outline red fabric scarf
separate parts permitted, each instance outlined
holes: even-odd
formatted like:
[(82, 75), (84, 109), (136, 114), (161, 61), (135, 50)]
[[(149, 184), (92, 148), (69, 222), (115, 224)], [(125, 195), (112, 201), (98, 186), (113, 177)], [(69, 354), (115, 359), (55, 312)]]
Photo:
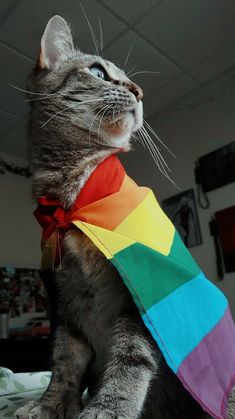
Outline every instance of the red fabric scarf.
[(86, 222), (86, 217), (82, 212), (82, 208), (116, 192), (118, 192), (122, 184), (125, 173), (124, 169), (116, 155), (112, 155), (99, 164), (87, 181), (70, 209), (65, 210), (60, 200), (52, 199), (48, 196), (43, 196), (38, 199), (38, 206), (34, 213), (37, 220), (43, 229), (43, 239), (46, 240), (57, 230), (64, 232), (68, 230), (71, 226), (71, 222), (79, 219)]

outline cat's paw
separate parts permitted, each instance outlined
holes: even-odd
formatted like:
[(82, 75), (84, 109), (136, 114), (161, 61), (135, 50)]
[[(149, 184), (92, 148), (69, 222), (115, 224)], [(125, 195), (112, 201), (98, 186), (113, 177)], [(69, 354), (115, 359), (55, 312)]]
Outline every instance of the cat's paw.
[(15, 419), (64, 419), (66, 416), (66, 419), (75, 419), (77, 416), (80, 410), (78, 407), (77, 403), (70, 403), (67, 407), (60, 403), (57, 404), (56, 402), (54, 406), (49, 406), (35, 402), (29, 402), (28, 404), (18, 409), (15, 413)]
[(127, 416), (119, 415), (119, 414), (107, 409), (104, 409), (96, 407), (90, 407), (86, 409), (79, 415), (78, 419), (128, 419), (128, 417)]
[(57, 416), (57, 414), (56, 409), (48, 408), (39, 404), (35, 402), (29, 402), (28, 404), (18, 409), (15, 413), (15, 418), (18, 419), (52, 419), (61, 418), (64, 416)]
[(235, 386), (234, 386), (231, 393), (229, 397), (227, 409), (227, 418), (230, 419), (234, 419), (235, 417)]
[(32, 409), (38, 404), (36, 401), (30, 401), (25, 405), (17, 410), (14, 415), (15, 419), (27, 419), (29, 418), (29, 414)]

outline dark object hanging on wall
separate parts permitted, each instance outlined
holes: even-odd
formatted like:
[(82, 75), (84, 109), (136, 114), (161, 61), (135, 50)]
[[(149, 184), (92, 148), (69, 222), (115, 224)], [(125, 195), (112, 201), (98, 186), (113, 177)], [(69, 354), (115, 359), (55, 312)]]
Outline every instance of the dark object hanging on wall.
[(227, 273), (235, 271), (235, 206), (233, 206), (220, 211), (216, 212), (214, 217), (210, 224), (211, 235), (212, 234), (214, 238), (216, 252), (217, 266), (217, 270), (219, 279), (223, 279), (224, 273), (224, 269)]
[(216, 220), (213, 218), (209, 224), (210, 230), (211, 235), (213, 236), (215, 249), (216, 259), (216, 263), (218, 279), (221, 280), (223, 280), (224, 274), (223, 261), (221, 253), (219, 239), (218, 234), (218, 230)]
[(210, 205), (209, 199), (206, 193), (225, 185), (235, 181), (235, 141), (232, 142), (206, 155), (199, 158), (196, 163), (195, 172), (195, 179), (198, 186), (198, 202), (201, 208), (208, 208)]
[(202, 240), (199, 221), (197, 211), (195, 198), (193, 189), (189, 189), (181, 193), (168, 198), (162, 201), (162, 205), (165, 211), (174, 224), (184, 243), (188, 248), (202, 244)]
[(22, 176), (27, 178), (31, 176), (31, 174), (29, 168), (30, 167), (22, 167), (10, 164), (5, 161), (1, 158), (0, 159), (0, 174), (5, 174), (6, 170), (7, 171), (14, 174)]

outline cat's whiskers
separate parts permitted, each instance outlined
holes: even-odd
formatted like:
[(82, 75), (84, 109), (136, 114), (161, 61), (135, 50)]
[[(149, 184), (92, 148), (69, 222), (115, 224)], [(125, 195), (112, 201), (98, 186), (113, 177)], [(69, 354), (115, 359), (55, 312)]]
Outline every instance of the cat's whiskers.
[(89, 110), (89, 111), (84, 114), (84, 116), (88, 116), (87, 115), (100, 107), (100, 105), (96, 106), (96, 107)]
[(113, 106), (112, 105), (108, 105), (104, 110), (104, 111), (101, 116), (98, 128), (98, 132), (97, 136), (98, 142), (99, 143), (100, 128), (101, 128), (102, 121), (105, 115), (105, 114), (108, 110), (109, 109)]
[(107, 106), (106, 106), (100, 117), (100, 120), (98, 126), (97, 135), (98, 145), (99, 143), (99, 139), (100, 131), (102, 120), (107, 108)]
[[(91, 109), (87, 112), (83, 115), (86, 116), (90, 113), (94, 111), (100, 107), (100, 105), (96, 106), (96, 107)], [(89, 147), (91, 147), (90, 138), (90, 130), (89, 133)], [(96, 118), (96, 115), (95, 116)]]
[(91, 130), (96, 118), (97, 118), (100, 113), (108, 106), (110, 105), (104, 105), (95, 115), (90, 126), (89, 131), (89, 147), (91, 143)]
[(131, 47), (130, 47), (125, 61), (123, 67), (125, 68), (129, 59), (131, 53), (135, 44), (135, 40), (134, 40), (131, 45)]
[(135, 135), (133, 133), (131, 137), (132, 138), (143, 146), (143, 147), (146, 151), (146, 146), (145, 141), (144, 143), (142, 139), (139, 139), (141, 138)]
[(113, 108), (112, 117), (113, 122), (114, 122), (115, 114), (114, 116), (115, 112), (115, 108), (119, 105), (115, 104)]
[(90, 31), (94, 44), (97, 54), (97, 55), (101, 55), (100, 54), (97, 38), (93, 28), (89, 20), (85, 10), (81, 2), (80, 1), (80, 6), (82, 10), (87, 23), (90, 30)]
[(53, 119), (58, 115), (64, 112), (68, 109), (75, 109), (75, 111), (77, 106), (80, 106), (87, 103), (95, 102), (99, 101), (103, 101), (103, 99), (101, 98), (99, 99), (87, 100), (80, 103), (76, 105), (76, 107), (74, 106), (71, 105), (59, 111), (55, 114), (50, 117), (41, 127), (42, 128), (49, 122)]
[(147, 136), (146, 138), (144, 131), (143, 133), (142, 127), (139, 131), (139, 134), (142, 139), (143, 142), (147, 148), (155, 163), (159, 169), (161, 173), (163, 173), (168, 178), (167, 173), (164, 167), (162, 167), (162, 165), (160, 161), (159, 162), (159, 157), (155, 150), (153, 150), (152, 146), (149, 142), (149, 140)]
[(162, 156), (160, 151), (159, 149), (153, 141), (144, 127), (142, 126), (138, 132), (139, 135), (143, 142), (143, 143), (147, 148), (155, 163), (159, 169), (162, 174), (177, 188), (179, 189), (175, 182), (172, 180), (169, 174), (170, 170), (167, 164)]
[[(47, 93), (43, 93), (35, 92), (27, 90), (20, 88), (19, 87), (12, 84), (10, 84), (10, 86), (19, 91), (33, 95), (40, 96), (40, 97), (28, 99), (24, 99), (25, 102), (37, 101), (39, 100), (43, 101), (43, 100), (51, 97), (52, 96), (56, 98), (62, 96), (66, 93), (64, 93), (60, 91), (58, 92)], [(74, 90), (74, 92), (79, 93), (83, 92), (87, 92), (87, 89), (81, 89), (79, 90)]]
[[(144, 135), (143, 134), (142, 129), (140, 128), (137, 133), (139, 136), (140, 143), (145, 146), (146, 149), (146, 146), (149, 152), (150, 152), (149, 147), (147, 143), (147, 141)], [(159, 165), (155, 162), (155, 158), (154, 161), (157, 165), (157, 166)], [(151, 154), (152, 157), (152, 153), (149, 154)]]
[(98, 17), (99, 23), (100, 40), (100, 51), (102, 52), (104, 45), (103, 29), (102, 24), (100, 17)]
[(18, 87), (12, 84), (10, 84), (10, 86), (17, 90), (22, 91), (20, 92), (28, 93), (34, 95), (46, 97), (44, 96), (53, 96), (58, 95), (58, 92), (52, 93), (42, 93), (29, 91)]
[(142, 134), (146, 141), (146, 143), (150, 149), (153, 155), (157, 161), (159, 169), (167, 176), (167, 170), (169, 170), (168, 166), (162, 156), (159, 149), (158, 148), (146, 131), (145, 132), (144, 127), (142, 127)]
[(145, 71), (140, 71), (130, 74), (128, 74), (128, 78), (129, 76), (130, 78), (136, 75), (143, 74), (161, 74), (161, 72), (153, 71), (143, 70)]
[(136, 65), (135, 67), (132, 67), (127, 73), (126, 71), (126, 76), (130, 77), (129, 76), (129, 74), (132, 74), (130, 73), (136, 69)]
[(74, 107), (70, 105), (70, 106), (67, 107), (59, 111), (55, 114), (50, 117), (40, 128), (42, 129), (46, 124), (47, 126), (47, 122), (48, 123), (58, 115), (65, 112), (67, 110), (71, 108), (75, 108)]
[[(42, 101), (49, 98), (51, 95), (49, 94), (47, 95), (46, 95), (43, 97), (38, 98), (26, 99), (22, 100), (25, 102), (41, 101)], [(57, 96), (53, 96), (56, 98), (60, 96), (59, 93)]]
[(144, 126), (143, 125), (142, 129), (144, 133), (149, 140), (149, 142), (152, 146), (152, 148), (155, 152), (159, 159), (159, 161), (161, 161), (165, 168), (170, 172), (171, 172), (171, 170), (163, 157), (160, 151), (160, 150), (154, 142), (146, 130)]
[(161, 140), (157, 134), (151, 126), (146, 120), (144, 120), (144, 124), (146, 127), (154, 136), (164, 147), (174, 158), (176, 158), (175, 154), (167, 147), (165, 143)]
[[(26, 99), (23, 101), (28, 102), (41, 100), (42, 102), (45, 98), (46, 99), (52, 95), (53, 95), (53, 99), (55, 96), (55, 98), (60, 97), (64, 95), (66, 95), (66, 93), (61, 92), (57, 92), (57, 95), (54, 96), (54, 93), (50, 93), (41, 98), (40, 96), (40, 98)], [(75, 91), (80, 93), (83, 92), (87, 92), (87, 90), (79, 90)]]
[[(157, 160), (159, 169), (164, 176), (178, 189), (179, 189), (178, 185), (175, 183), (168, 172), (172, 172), (171, 171), (165, 161), (161, 154), (159, 149), (157, 148), (155, 144), (149, 136), (147, 132), (146, 134), (147, 134), (146, 140), (146, 144), (148, 144), (150, 149), (152, 149), (152, 152)], [(152, 146), (150, 142), (150, 140), (152, 142)], [(149, 138), (149, 143), (148, 141)]]

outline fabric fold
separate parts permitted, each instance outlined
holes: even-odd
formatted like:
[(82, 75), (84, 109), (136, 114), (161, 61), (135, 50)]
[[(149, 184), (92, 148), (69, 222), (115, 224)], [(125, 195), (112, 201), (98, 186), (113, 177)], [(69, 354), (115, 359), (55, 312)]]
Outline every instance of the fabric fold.
[(235, 376), (235, 329), (226, 298), (221, 291), (206, 278), (183, 243), (173, 224), (164, 213), (151, 190), (137, 185), (127, 174), (116, 156), (111, 156), (102, 162), (91, 175), (72, 207), (68, 211), (64, 211), (60, 203), (53, 201), (48, 197), (41, 198), (35, 215), (43, 228), (44, 247), (47, 243), (47, 254), (51, 236), (57, 231), (62, 233), (73, 225), (90, 238), (95, 245), (114, 266), (119, 272), (133, 299), (146, 326), (162, 352), (167, 363), (185, 387), (209, 414), (218, 419), (226, 419), (226, 405), (229, 395), (230, 388)]

